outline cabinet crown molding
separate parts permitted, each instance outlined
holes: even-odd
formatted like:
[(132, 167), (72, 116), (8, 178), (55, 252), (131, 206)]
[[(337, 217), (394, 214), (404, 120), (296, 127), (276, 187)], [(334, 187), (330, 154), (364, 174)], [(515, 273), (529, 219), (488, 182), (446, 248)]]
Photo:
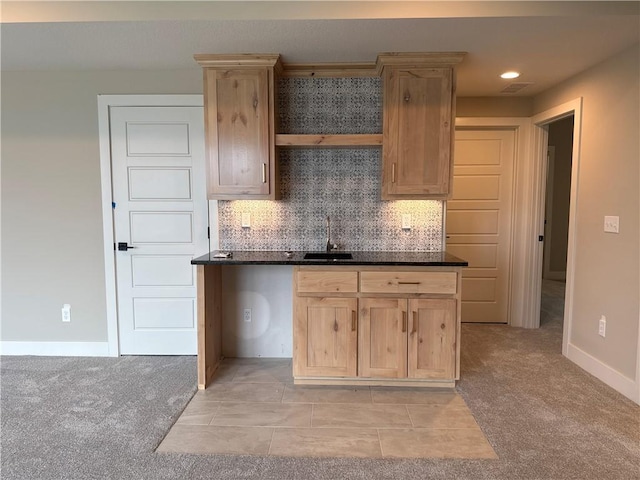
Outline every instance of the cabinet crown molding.
[(277, 71), (282, 70), (282, 64), (279, 54), (195, 54), (194, 57), (197, 63), (204, 67), (233, 68), (262, 67), (273, 67)]
[(418, 68), (439, 67), (453, 67), (462, 61), (467, 52), (388, 52), (386, 53), (380, 53), (377, 58), (376, 65), (377, 74), (381, 75), (385, 67), (414, 67)]

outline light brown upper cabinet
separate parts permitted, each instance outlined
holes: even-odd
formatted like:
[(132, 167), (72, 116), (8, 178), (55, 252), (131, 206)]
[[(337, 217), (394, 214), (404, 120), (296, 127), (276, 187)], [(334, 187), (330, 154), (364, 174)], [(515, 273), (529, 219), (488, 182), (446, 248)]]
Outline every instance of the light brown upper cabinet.
[(252, 55), (206, 55), (193, 56), (204, 69), (204, 93), (206, 144), (208, 155), (208, 198), (213, 199), (278, 199), (279, 191), (275, 145), (275, 89), (276, 79), (281, 69), (280, 56), (276, 54)]
[(455, 65), (462, 60), (464, 53), (390, 53), (378, 55), (377, 68), (383, 80), (383, 167), (382, 200), (407, 199), (447, 199), (451, 193), (453, 140), (455, 116)]

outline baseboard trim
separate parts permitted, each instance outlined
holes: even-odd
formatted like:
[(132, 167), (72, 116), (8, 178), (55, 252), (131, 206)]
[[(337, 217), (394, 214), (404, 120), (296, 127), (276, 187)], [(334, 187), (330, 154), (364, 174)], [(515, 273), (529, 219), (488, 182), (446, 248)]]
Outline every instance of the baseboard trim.
[(636, 403), (640, 405), (640, 384), (622, 374), (569, 342), (567, 350), (567, 358), (612, 388)]
[(100, 357), (111, 356), (109, 350), (109, 342), (34, 342), (12, 341), (0, 341), (0, 355), (21, 355), (44, 356), (81, 356)]

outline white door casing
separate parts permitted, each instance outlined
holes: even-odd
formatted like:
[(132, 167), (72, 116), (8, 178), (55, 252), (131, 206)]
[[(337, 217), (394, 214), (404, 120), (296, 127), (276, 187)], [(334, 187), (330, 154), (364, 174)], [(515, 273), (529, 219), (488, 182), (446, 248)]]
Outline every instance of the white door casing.
[(456, 135), (453, 190), (452, 199), (447, 202), (446, 228), (447, 237), (447, 250), (469, 262), (469, 267), (463, 270), (462, 322), (509, 323), (509, 313), (513, 204), (513, 186), (515, 159), (515, 131), (511, 129), (458, 129)]
[(203, 107), (177, 106), (126, 107), (110, 108), (111, 144), (114, 242), (127, 244), (132, 249), (115, 251), (119, 348), (120, 354), (196, 354), (196, 297), (195, 268), (189, 263), (193, 257), (206, 253), (209, 247), (207, 236), (208, 217), (206, 200)]

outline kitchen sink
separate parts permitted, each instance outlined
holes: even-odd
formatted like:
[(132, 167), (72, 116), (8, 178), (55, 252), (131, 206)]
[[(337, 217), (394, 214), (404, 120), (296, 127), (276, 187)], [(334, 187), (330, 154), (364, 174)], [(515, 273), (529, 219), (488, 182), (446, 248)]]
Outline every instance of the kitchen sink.
[(349, 260), (353, 258), (351, 253), (345, 252), (309, 252), (304, 255), (304, 260)]

